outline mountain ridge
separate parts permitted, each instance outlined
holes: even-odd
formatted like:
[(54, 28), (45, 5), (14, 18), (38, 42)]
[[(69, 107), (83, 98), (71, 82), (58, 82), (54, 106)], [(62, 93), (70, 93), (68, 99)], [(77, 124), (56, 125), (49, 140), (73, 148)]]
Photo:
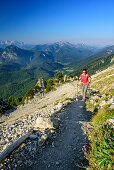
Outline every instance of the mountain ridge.
[(53, 43), (40, 45), (36, 45), (33, 49), (34, 50), (43, 51), (47, 53), (47, 54), (51, 54), (55, 57), (55, 61), (57, 62), (61, 62), (63, 64), (76, 61), (80, 60), (89, 56), (94, 53), (95, 48), (87, 46), (88, 45), (80, 44), (75, 44), (77, 45), (67, 42), (60, 41), (60, 42)]
[(98, 52), (97, 52), (94, 54), (90, 56), (85, 59), (81, 60), (77, 63), (77, 62), (72, 63), (67, 66), (69, 68), (75, 69), (75, 70), (79, 68), (80, 66), (84, 66), (84, 65), (89, 63), (95, 60), (96, 59), (106, 57), (114, 53), (114, 45), (110, 46), (109, 46), (102, 49)]
[(4, 50), (3, 49), (0, 55), (0, 63), (2, 64), (7, 63), (11, 64), (9, 63), (19, 64), (23, 66), (25, 66), (30, 63), (30, 58), (33, 54), (33, 52), (26, 50), (24, 50), (14, 45), (9, 45), (11, 46), (7, 46)]

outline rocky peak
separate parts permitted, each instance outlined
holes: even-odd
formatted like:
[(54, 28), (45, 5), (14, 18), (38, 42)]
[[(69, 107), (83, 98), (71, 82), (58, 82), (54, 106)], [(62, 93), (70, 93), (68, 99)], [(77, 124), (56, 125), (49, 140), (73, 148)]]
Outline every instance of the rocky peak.
[(8, 51), (11, 51), (22, 50), (15, 45), (10, 45), (8, 46), (3, 50), (10, 52)]
[(0, 47), (4, 48), (8, 46), (13, 45), (20, 47), (24, 46), (26, 44), (24, 42), (15, 40), (0, 40)]
[(40, 88), (44, 90), (46, 87), (46, 82), (43, 78), (39, 78), (37, 84)]

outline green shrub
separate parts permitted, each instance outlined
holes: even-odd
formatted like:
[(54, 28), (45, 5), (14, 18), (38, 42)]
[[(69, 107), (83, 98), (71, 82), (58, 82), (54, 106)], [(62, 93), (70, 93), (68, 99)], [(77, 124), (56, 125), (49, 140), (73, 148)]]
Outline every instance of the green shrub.
[(1, 99), (0, 102), (0, 115), (4, 114), (5, 111), (12, 108), (13, 107)]
[(55, 80), (56, 78), (58, 82), (61, 81), (62, 83), (63, 79), (63, 76), (61, 71), (57, 73), (54, 75)]
[(4, 112), (14, 107), (15, 106), (22, 104), (22, 98), (20, 97), (21, 98), (15, 97), (10, 97), (7, 99), (2, 100), (4, 99), (0, 99), (0, 115), (4, 114)]
[(35, 85), (35, 86), (29, 89), (26, 93), (22, 100), (22, 102), (23, 104), (26, 98), (28, 101), (28, 99), (32, 99), (34, 97), (35, 93), (39, 92), (41, 89), (39, 86)]
[(47, 82), (46, 89), (46, 93), (47, 93), (52, 90), (53, 86), (53, 79), (49, 79)]
[(31, 99), (32, 97), (33, 99), (34, 93), (34, 89), (32, 88), (30, 88), (25, 95), (26, 97)]

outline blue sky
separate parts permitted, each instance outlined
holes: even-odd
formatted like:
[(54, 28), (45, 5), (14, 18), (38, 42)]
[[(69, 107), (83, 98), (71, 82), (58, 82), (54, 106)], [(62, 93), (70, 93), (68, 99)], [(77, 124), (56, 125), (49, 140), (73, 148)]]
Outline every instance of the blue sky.
[(27, 43), (36, 43), (34, 44), (43, 43), (49, 43), (61, 40), (76, 43), (98, 44), (103, 45), (114, 44), (114, 0), (22, 0), (0, 0), (0, 40), (19, 40), (23, 41)]

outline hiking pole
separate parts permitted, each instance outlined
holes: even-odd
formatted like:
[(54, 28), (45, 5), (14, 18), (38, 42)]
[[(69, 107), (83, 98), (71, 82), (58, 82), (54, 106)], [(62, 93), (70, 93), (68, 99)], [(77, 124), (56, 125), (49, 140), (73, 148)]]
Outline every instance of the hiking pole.
[(91, 86), (89, 82), (88, 88), (89, 92), (89, 98), (90, 96), (91, 90)]
[(76, 101), (78, 101), (78, 81), (77, 83), (77, 88), (76, 97)]

